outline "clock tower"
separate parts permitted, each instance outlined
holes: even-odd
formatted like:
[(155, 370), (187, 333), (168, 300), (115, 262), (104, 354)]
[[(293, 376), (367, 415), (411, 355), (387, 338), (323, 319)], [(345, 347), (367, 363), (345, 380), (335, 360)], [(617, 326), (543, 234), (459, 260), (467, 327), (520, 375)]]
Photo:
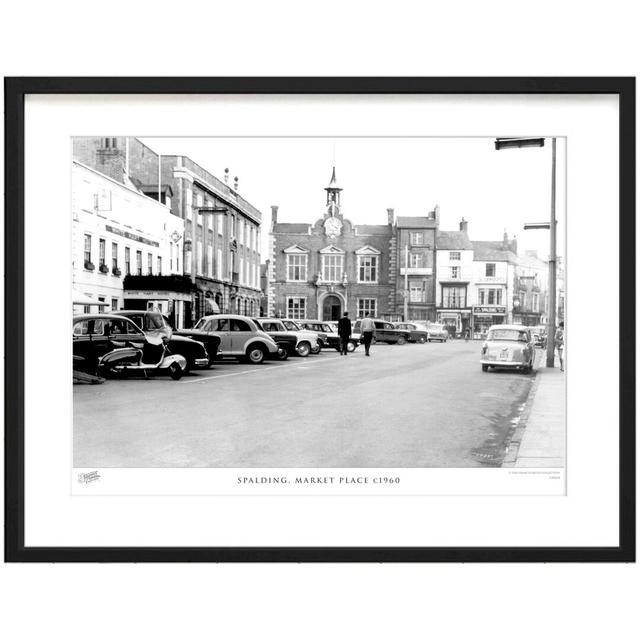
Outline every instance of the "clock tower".
[(342, 215), (340, 212), (340, 192), (343, 190), (338, 186), (336, 176), (335, 167), (334, 165), (330, 184), (325, 189), (327, 193), (326, 210), (324, 224), (325, 233), (329, 238), (334, 239), (340, 235), (342, 228)]

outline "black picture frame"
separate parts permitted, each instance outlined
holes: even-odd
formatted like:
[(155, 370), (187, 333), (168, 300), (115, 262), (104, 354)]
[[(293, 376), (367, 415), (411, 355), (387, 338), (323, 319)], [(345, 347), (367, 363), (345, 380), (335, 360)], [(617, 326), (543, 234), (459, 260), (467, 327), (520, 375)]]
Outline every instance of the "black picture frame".
[[(235, 78), (139, 77), (27, 77), (5, 79), (5, 471), (5, 561), (12, 562), (635, 562), (635, 105), (635, 77), (336, 77), (239, 77)], [(620, 247), (620, 300), (624, 300), (624, 314), (620, 313), (619, 392), (619, 545), (608, 547), (184, 547), (25, 547), (24, 347), (25, 343), (24, 318), (25, 287), (22, 266), (25, 255), (24, 217), (25, 97), (30, 94), (230, 94), (616, 94), (619, 99), (619, 187)]]

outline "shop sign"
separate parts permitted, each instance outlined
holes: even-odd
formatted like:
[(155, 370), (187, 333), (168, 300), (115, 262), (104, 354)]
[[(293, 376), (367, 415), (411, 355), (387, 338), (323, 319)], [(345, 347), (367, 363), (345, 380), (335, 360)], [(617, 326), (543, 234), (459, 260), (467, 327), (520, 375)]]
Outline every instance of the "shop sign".
[(152, 246), (157, 247), (161, 246), (157, 241), (153, 241), (127, 231), (120, 230), (110, 225), (105, 225), (105, 229), (110, 232), (116, 235), (138, 242)]
[(473, 313), (477, 315), (478, 314), (498, 315), (506, 313), (506, 306), (473, 306)]

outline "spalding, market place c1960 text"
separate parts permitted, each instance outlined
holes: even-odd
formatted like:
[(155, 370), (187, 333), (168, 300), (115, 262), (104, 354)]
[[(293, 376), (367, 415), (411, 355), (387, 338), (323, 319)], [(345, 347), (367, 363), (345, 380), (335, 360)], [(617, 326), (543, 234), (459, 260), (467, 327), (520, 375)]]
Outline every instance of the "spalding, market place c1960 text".
[(355, 475), (353, 476), (297, 476), (290, 478), (287, 476), (237, 476), (237, 484), (241, 485), (250, 484), (299, 484), (314, 485), (329, 484), (352, 485), (375, 484), (400, 484), (400, 477), (382, 476), (369, 476)]

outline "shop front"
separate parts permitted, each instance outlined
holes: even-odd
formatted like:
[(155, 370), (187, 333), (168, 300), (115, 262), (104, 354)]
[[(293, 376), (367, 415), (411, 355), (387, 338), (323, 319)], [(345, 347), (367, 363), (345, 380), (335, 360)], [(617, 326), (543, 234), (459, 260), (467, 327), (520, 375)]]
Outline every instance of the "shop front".
[(437, 318), (436, 322), (443, 325), (449, 333), (451, 338), (460, 337), (464, 337), (466, 329), (470, 329), (471, 315), (471, 309), (465, 309), (455, 310), (447, 309), (447, 310), (438, 310), (436, 317)]
[(159, 311), (168, 317), (172, 325), (178, 329), (189, 328), (191, 324), (193, 297), (193, 288), (190, 278), (181, 275), (159, 276), (148, 275), (150, 276), (126, 276), (124, 280), (124, 309), (131, 310), (155, 310)]
[(481, 339), (485, 337), (490, 327), (495, 324), (504, 324), (506, 321), (506, 306), (486, 305), (484, 306), (475, 306), (472, 308), (471, 321), (471, 333), (475, 339)]

